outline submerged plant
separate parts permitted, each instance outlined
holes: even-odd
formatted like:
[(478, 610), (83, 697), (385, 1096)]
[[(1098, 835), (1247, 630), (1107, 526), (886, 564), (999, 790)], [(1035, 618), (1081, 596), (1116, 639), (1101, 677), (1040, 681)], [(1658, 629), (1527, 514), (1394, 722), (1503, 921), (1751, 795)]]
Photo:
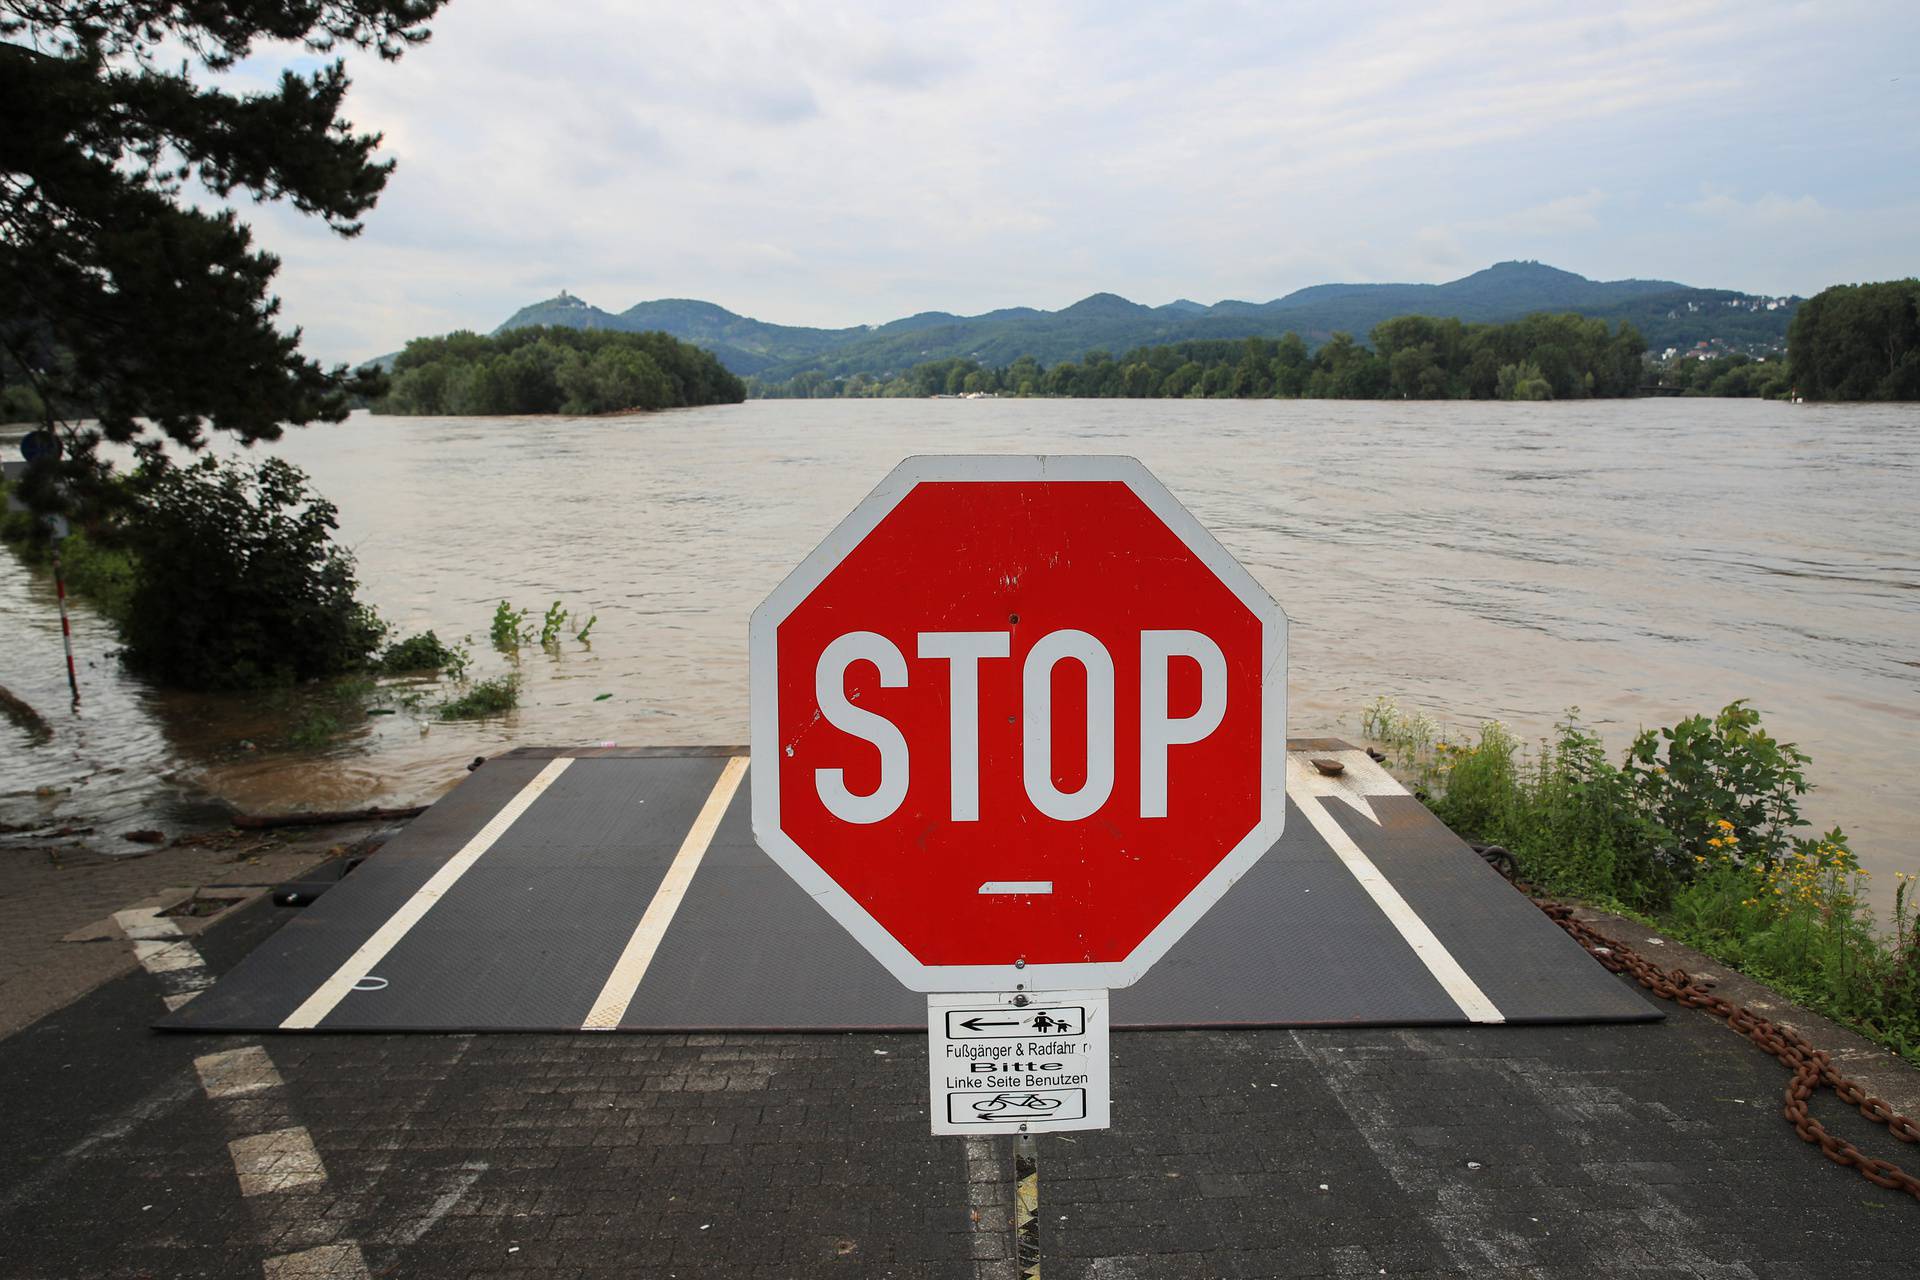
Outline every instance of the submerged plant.
[(456, 657), (453, 649), (443, 643), (431, 629), (389, 644), (380, 656), (377, 667), (382, 674), (391, 675), (445, 671)]
[(476, 719), (504, 713), (517, 705), (519, 698), (519, 679), (516, 675), (508, 674), (472, 683), (459, 694), (438, 704), (434, 710), (440, 720)]
[(543, 620), (539, 638), (543, 648), (551, 650), (557, 646), (560, 636), (568, 618), (568, 612), (559, 600), (555, 600), (548, 608)]
[(525, 609), (514, 609), (508, 600), (502, 599), (498, 603), (490, 625), (491, 644), (498, 650), (508, 653), (514, 652), (532, 640), (533, 634), (528, 624), (530, 611)]
[(297, 721), (286, 737), (288, 745), (299, 750), (315, 750), (326, 745), (342, 732), (344, 727), (340, 719), (325, 707), (310, 712)]

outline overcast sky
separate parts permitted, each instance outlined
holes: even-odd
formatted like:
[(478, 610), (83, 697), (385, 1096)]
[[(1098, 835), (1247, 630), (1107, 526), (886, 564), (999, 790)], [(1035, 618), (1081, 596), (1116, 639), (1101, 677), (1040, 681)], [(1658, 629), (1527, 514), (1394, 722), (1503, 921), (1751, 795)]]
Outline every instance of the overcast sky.
[[(1144, 302), (1267, 298), (1328, 281), (1446, 281), (1505, 258), (1534, 258), (1596, 278), (1655, 277), (1764, 293), (1812, 293), (1828, 284), (1920, 272), (1920, 3), (1609, 3), (1011, 4), (648, 4), (593, 0), (451, 0), (427, 42), (394, 65), (356, 58), (348, 114), (358, 127), (382, 131), (399, 167), (361, 237), (343, 242), (285, 208), (247, 210), (262, 243), (285, 260), (277, 288), (313, 356), (356, 361), (452, 328), (490, 329), (519, 306), (566, 289), (611, 312), (657, 297), (698, 297), (768, 321), (827, 326), (876, 323), (926, 309), (970, 313), (1021, 303), (1054, 309), (1104, 289)], [(276, 75), (287, 54), (263, 49), (244, 71)]]

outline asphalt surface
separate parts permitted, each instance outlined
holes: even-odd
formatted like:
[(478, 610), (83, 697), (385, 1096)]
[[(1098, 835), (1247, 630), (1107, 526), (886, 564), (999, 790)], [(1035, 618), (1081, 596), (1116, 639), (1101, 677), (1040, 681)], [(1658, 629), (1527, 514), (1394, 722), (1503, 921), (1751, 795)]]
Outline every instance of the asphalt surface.
[[(748, 1277), (1009, 1276), (1010, 1140), (935, 1138), (927, 1134), (924, 1038), (910, 1035), (183, 1035), (148, 1030), (163, 1008), (160, 976), (140, 969), (0, 1043), (8, 1115), (0, 1155), (0, 1277)], [(1663, 1024), (1414, 1030), (1141, 1032), (1114, 1035), (1114, 1128), (1042, 1140), (1042, 1213), (1047, 1277), (1377, 1276), (1708, 1277), (1730, 1279), (1920, 1274), (1920, 1204), (1825, 1161), (1778, 1117), (1783, 1069), (1706, 1017), (1676, 1009)], [(259, 902), (195, 940), (208, 968), (223, 972), (293, 913)], [(1816, 1111), (1832, 1128), (1879, 1153), (1919, 1161), (1826, 1097)]]

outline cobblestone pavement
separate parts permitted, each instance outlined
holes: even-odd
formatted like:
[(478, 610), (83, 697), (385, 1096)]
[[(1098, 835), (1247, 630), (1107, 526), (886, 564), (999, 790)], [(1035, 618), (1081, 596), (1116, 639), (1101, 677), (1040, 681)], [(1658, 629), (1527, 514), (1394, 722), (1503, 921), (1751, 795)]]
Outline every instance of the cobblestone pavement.
[[(924, 1039), (913, 1036), (183, 1036), (145, 1030), (161, 1008), (156, 974), (126, 974), (0, 1045), (0, 1077), (8, 1081), (8, 1139), (0, 1151), (0, 1277), (966, 1277), (1008, 1276), (1008, 1140), (933, 1138), (926, 1132)], [(1663, 1024), (1463, 1029), (1116, 1033), (1113, 1130), (1043, 1138), (1041, 1190), (1048, 1277), (1404, 1276), (1789, 1278), (1911, 1275), (1920, 1249), (1920, 1205), (1828, 1163), (1779, 1119), (1780, 1067), (1707, 1018), (1678, 1010)], [(288, 914), (260, 903), (197, 940), (210, 968), (226, 969)], [(1819, 1114), (1855, 1141), (1893, 1146), (1827, 1099)]]

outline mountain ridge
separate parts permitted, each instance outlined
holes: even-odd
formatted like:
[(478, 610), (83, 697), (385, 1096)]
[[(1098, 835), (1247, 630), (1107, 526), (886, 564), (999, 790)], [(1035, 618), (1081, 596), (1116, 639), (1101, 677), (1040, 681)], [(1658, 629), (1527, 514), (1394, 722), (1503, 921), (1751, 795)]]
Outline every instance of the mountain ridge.
[(1364, 340), (1371, 327), (1396, 315), (1421, 314), (1473, 322), (1504, 322), (1536, 311), (1571, 311), (1616, 323), (1636, 323), (1654, 350), (1716, 338), (1741, 349), (1781, 345), (1798, 297), (1758, 295), (1657, 280), (1598, 281), (1534, 261), (1509, 260), (1441, 284), (1331, 283), (1308, 286), (1262, 303), (1227, 298), (1207, 306), (1184, 298), (1155, 307), (1100, 291), (1052, 312), (1022, 305), (970, 316), (930, 310), (877, 325), (819, 328), (765, 322), (699, 299), (657, 299), (609, 313), (566, 292), (519, 309), (492, 332), (539, 324), (660, 331), (710, 349), (733, 372), (777, 381), (803, 373), (892, 375), (925, 360), (962, 356), (1001, 366), (1026, 355), (1048, 365), (1100, 347), (1115, 351), (1182, 340), (1275, 337), (1294, 331), (1315, 345), (1341, 330)]

